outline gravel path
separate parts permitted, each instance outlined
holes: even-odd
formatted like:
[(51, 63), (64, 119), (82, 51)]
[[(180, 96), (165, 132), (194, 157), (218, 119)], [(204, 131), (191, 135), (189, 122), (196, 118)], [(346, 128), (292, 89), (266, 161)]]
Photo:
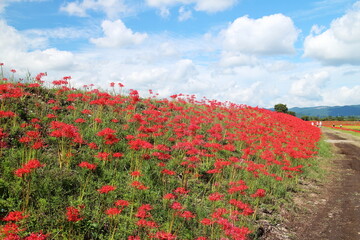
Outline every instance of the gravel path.
[(327, 181), (321, 185), (311, 186), (311, 190), (304, 195), (294, 200), (298, 207), (303, 210), (293, 215), (283, 216), (285, 219), (284, 223), (274, 228), (273, 233), (268, 234), (264, 239), (269, 240), (360, 240), (360, 139), (352, 135), (331, 129), (323, 128), (323, 132), (328, 141), (332, 144), (335, 149), (335, 155), (331, 161), (331, 167)]

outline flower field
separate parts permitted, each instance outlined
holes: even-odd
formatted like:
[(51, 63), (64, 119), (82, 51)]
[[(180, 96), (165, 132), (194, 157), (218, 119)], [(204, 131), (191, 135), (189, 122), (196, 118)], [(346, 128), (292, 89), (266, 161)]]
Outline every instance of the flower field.
[(14, 73), (7, 80), (3, 73), (0, 85), (0, 239), (40, 239), (160, 239), (164, 240), (177, 239), (233, 239), (237, 240), (255, 238), (257, 222), (263, 217), (263, 210), (279, 203), (297, 183), (299, 176), (310, 169), (321, 135), (320, 129), (300, 119), (289, 115), (243, 105), (206, 99), (198, 100), (193, 96), (178, 94), (165, 99), (141, 98), (136, 90), (130, 90), (128, 94), (123, 94), (125, 86), (120, 83), (111, 83), (112, 91), (106, 92), (86, 86), (80, 90), (71, 88), (71, 76), (52, 82), (52, 88), (44, 87), (43, 73), (25, 82), (15, 81)]
[(329, 127), (336, 129), (358, 133), (360, 133), (360, 121), (324, 121), (323, 124), (324, 126)]

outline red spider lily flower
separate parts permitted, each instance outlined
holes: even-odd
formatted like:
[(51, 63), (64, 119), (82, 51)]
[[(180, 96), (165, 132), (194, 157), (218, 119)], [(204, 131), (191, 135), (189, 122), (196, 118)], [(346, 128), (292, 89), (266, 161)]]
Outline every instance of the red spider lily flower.
[(114, 130), (110, 128), (106, 128), (100, 131), (95, 135), (100, 136), (105, 136), (110, 135), (116, 133), (116, 130)]
[(161, 162), (157, 165), (160, 167), (165, 167), (167, 165), (165, 163)]
[(134, 187), (139, 190), (146, 190), (150, 188), (146, 186), (141, 183), (142, 182), (137, 181), (133, 181), (131, 184), (132, 187)]
[(129, 236), (127, 240), (140, 240), (142, 239), (138, 236)]
[(106, 128), (102, 130), (97, 133), (97, 136), (101, 136), (105, 140), (105, 144), (109, 144), (110, 145), (115, 143), (119, 141), (119, 139), (113, 134), (117, 131), (110, 128)]
[(116, 190), (116, 187), (111, 185), (105, 185), (103, 186), (99, 189), (97, 191), (102, 194), (104, 193), (108, 193), (108, 192)]
[(110, 87), (114, 87), (115, 85), (114, 81), (113, 83), (112, 81), (110, 84)]
[(144, 219), (139, 219), (136, 224), (137, 225), (140, 227), (154, 228), (158, 228), (159, 226), (156, 222), (152, 221), (148, 221)]
[(98, 118), (95, 118), (94, 121), (98, 123), (102, 123), (102, 120)]
[(14, 69), (9, 70), (13, 73), (16, 73), (16, 70)]
[(30, 235), (24, 238), (24, 240), (44, 240), (48, 237), (49, 237), (50, 234), (43, 234), (41, 230), (40, 232), (31, 233)]
[(125, 86), (121, 83), (118, 83), (118, 86), (121, 88)]
[(68, 81), (64, 80), (55, 80), (51, 82), (53, 83), (51, 84), (59, 86), (60, 85), (67, 85), (68, 83)]
[(113, 156), (115, 158), (120, 158), (125, 154), (119, 152), (113, 153), (112, 157)]
[(47, 116), (46, 117), (50, 119), (55, 118), (57, 118), (57, 116), (53, 114), (47, 114)]
[(166, 169), (164, 169), (160, 172), (167, 175), (176, 175), (176, 172)]
[(202, 236), (197, 238), (194, 240), (208, 240), (208, 238), (204, 237), (203, 238)]
[(253, 194), (250, 195), (250, 196), (255, 198), (256, 197), (265, 197), (266, 193), (266, 190), (262, 189), (257, 189), (257, 191)]
[(108, 160), (108, 155), (109, 157), (110, 153), (102, 152), (98, 152), (98, 154), (93, 157), (95, 157), (101, 160), (106, 161)]
[(85, 109), (81, 111), (81, 113), (91, 115), (92, 114), (91, 110), (87, 109)]
[(114, 216), (120, 214), (122, 211), (122, 209), (114, 208), (108, 208), (105, 212), (106, 214), (110, 216)]
[(3, 240), (20, 240), (21, 238), (16, 234), (18, 233), (27, 230), (25, 229), (20, 229), (18, 225), (14, 223), (10, 222), (0, 228), (0, 236), (3, 235), (5, 235), (6, 238)]
[(48, 146), (43, 143), (45, 142), (39, 141), (35, 142), (31, 147), (33, 149), (39, 149), (43, 147)]
[(214, 219), (217, 219), (222, 217), (224, 215), (228, 213), (227, 209), (223, 208), (218, 208), (212, 213), (211, 217)]
[(205, 172), (209, 174), (221, 173), (221, 170), (214, 168), (216, 169), (212, 169)]
[(14, 171), (14, 174), (19, 177), (24, 177), (22, 176), (29, 173), (34, 169), (38, 169), (36, 168), (44, 167), (45, 165), (40, 163), (39, 160), (35, 159), (31, 159), (33, 160), (30, 160), (20, 168)]
[(143, 149), (150, 149), (154, 146), (152, 144), (144, 140), (138, 139), (130, 141), (129, 140), (130, 149), (138, 150)]
[(51, 108), (52, 110), (57, 111), (55, 110), (60, 110), (62, 108), (58, 106), (55, 106)]
[(84, 123), (87, 121), (82, 118), (79, 118), (77, 119), (73, 122), (78, 123)]
[(283, 178), (279, 176), (275, 176), (275, 180), (280, 181), (284, 180), (283, 179)]
[(78, 142), (80, 143), (84, 142), (81, 136), (80, 135), (77, 127), (73, 125), (58, 121), (52, 121), (50, 124), (50, 128), (54, 130), (50, 133), (50, 136), (57, 137), (61, 138), (64, 137), (71, 139), (73, 139), (74, 142)]
[(79, 209), (78, 209), (74, 207), (71, 206), (66, 208), (67, 212), (66, 214), (67, 218), (68, 221), (73, 222), (77, 222), (82, 220), (84, 218), (80, 217), (80, 213)]
[(175, 193), (184, 195), (190, 192), (191, 191), (184, 189), (186, 188), (180, 187), (176, 188), (174, 191)]
[(82, 168), (86, 168), (90, 170), (95, 170), (97, 166), (96, 164), (92, 164), (88, 162), (84, 161), (79, 164), (77, 165)]
[(41, 122), (41, 120), (37, 118), (33, 118), (32, 120), (31, 118), (31, 123), (37, 123)]
[(132, 176), (136, 176), (134, 177), (143, 176), (140, 171), (134, 171), (129, 174)]
[(232, 199), (228, 202), (232, 205), (237, 207), (238, 208), (243, 210), (242, 215), (246, 215), (244, 216), (250, 215), (254, 212), (248, 204), (242, 202), (242, 201), (234, 199)]
[(212, 225), (214, 223), (211, 219), (205, 218), (204, 218), (199, 222), (203, 225)]
[(163, 199), (169, 199), (167, 200), (171, 199), (175, 199), (176, 197), (174, 194), (170, 193), (166, 194), (163, 196)]
[(21, 124), (20, 125), (21, 128), (26, 128), (32, 125), (27, 123), (23, 123)]
[(177, 202), (173, 202), (171, 206), (170, 207), (175, 210), (179, 210), (183, 209), (183, 205), (182, 207), (181, 203)]
[(1, 109), (0, 114), (0, 118), (11, 117), (15, 117), (16, 115), (14, 112), (10, 111), (2, 111)]
[(160, 231), (156, 233), (153, 237), (157, 239), (164, 240), (173, 240), (177, 239), (177, 236), (173, 234), (162, 231)]
[(98, 149), (98, 147), (96, 143), (92, 142), (88, 144), (89, 148), (92, 149)]
[(186, 219), (195, 218), (195, 216), (192, 212), (188, 211), (184, 211), (180, 213), (179, 216)]
[(46, 166), (44, 165), (46, 164), (42, 164), (38, 161), (40, 160), (35, 159), (31, 159), (33, 160), (29, 160), (25, 165), (22, 166), (25, 168), (34, 169), (38, 168)]
[(231, 184), (233, 183), (228, 184), (233, 186), (228, 189), (228, 193), (231, 194), (238, 192), (241, 194), (245, 194), (245, 192), (244, 191), (248, 189), (248, 185), (247, 187), (240, 179), (240, 182), (239, 183)]
[(137, 212), (135, 216), (139, 218), (144, 218), (151, 217), (151, 214), (148, 212), (154, 208), (149, 204), (144, 204), (139, 207)]
[(130, 203), (128, 201), (124, 200), (118, 200), (115, 202), (115, 206), (123, 206), (121, 207), (129, 206)]
[(24, 177), (22, 176), (31, 172), (31, 170), (29, 169), (24, 168), (20, 168), (16, 170), (15, 169), (14, 174), (19, 177)]
[(24, 215), (24, 212), (22, 211), (12, 211), (14, 212), (9, 212), (7, 216), (6, 216), (1, 220), (6, 221), (12, 221), (16, 222), (26, 218), (30, 216), (28, 215)]
[(217, 201), (222, 200), (222, 199), (224, 196), (224, 194), (221, 194), (217, 192), (210, 194), (208, 198), (210, 201)]

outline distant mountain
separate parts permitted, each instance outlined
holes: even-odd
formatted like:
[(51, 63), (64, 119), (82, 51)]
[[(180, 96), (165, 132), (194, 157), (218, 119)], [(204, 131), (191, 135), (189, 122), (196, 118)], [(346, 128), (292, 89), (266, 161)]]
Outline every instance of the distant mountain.
[(295, 112), (297, 117), (307, 116), (322, 117), (326, 117), (333, 116), (331, 117), (346, 116), (353, 116), (360, 117), (360, 105), (348, 105), (346, 106), (326, 106), (310, 107), (298, 108), (300, 107), (289, 108), (289, 111), (291, 111)]

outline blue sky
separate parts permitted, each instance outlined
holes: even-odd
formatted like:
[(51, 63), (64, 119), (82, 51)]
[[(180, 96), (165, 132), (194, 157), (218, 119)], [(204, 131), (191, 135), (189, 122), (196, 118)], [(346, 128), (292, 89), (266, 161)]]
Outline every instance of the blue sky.
[(30, 71), (34, 76), (39, 72), (48, 72), (48, 82), (71, 74), (75, 87), (91, 84), (106, 90), (111, 82), (122, 82), (127, 89), (137, 89), (146, 98), (149, 88), (163, 97), (179, 93), (196, 95), (199, 99), (203, 97), (253, 106), (270, 107), (278, 103), (284, 103), (291, 107), (360, 104), (360, 1), (348, 0), (291, 1), (267, 0), (78, 0), (0, 0), (0, 60), (7, 70), (16, 69), (19, 77)]

